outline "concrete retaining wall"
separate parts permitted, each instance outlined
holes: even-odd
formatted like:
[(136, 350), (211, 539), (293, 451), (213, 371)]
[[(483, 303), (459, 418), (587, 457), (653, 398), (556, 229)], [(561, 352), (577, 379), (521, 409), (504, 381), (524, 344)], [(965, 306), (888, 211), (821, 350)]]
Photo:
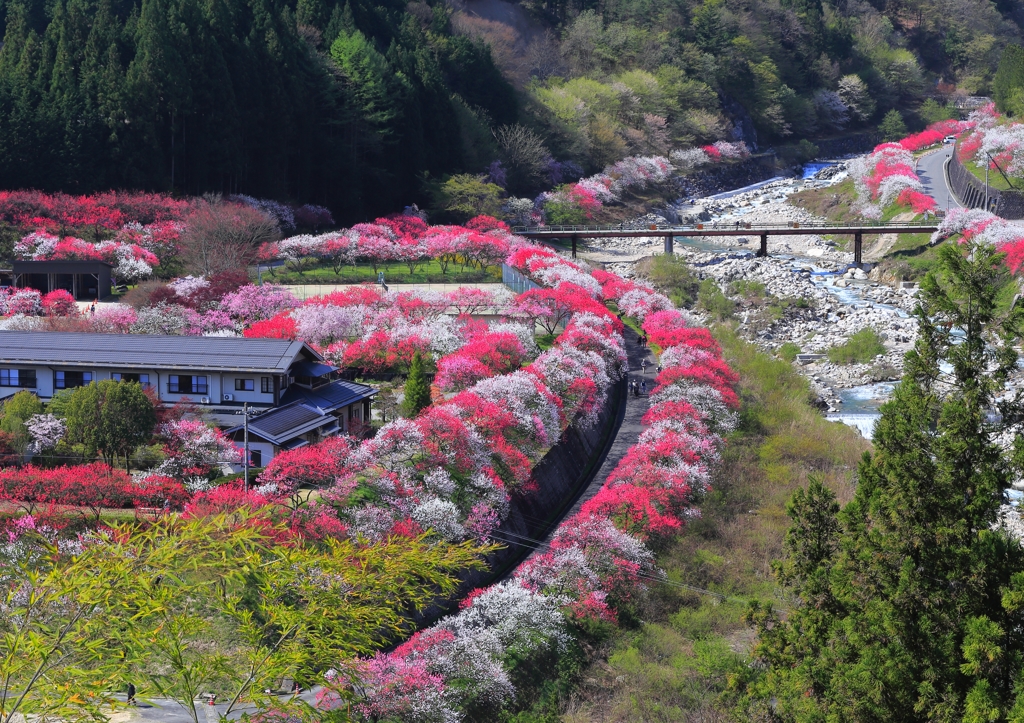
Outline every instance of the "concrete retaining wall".
[(456, 602), (472, 590), (489, 585), (504, 578), (536, 548), (532, 540), (543, 540), (570, 508), (598, 471), (622, 422), (628, 393), (627, 382), (625, 378), (614, 385), (594, 427), (584, 432), (570, 427), (533, 470), (532, 479), (536, 484), (536, 491), (526, 494), (513, 494), (510, 504), (510, 514), (494, 533), (494, 539), (506, 546), (488, 557), (486, 570), (465, 573), (458, 592), (449, 600), (439, 601), (425, 612), (413, 617), (418, 628), (428, 625), (456, 607)]
[(724, 164), (699, 170), (687, 176), (677, 177), (675, 181), (682, 197), (701, 197), (726, 191), (760, 182), (781, 174), (777, 167), (775, 155), (770, 153), (756, 155), (736, 163)]
[[(585, 432), (570, 427), (533, 470), (532, 479), (538, 489), (526, 494), (512, 494), (509, 517), (495, 531), (495, 539), (505, 541), (506, 547), (488, 558), (488, 571), (469, 574), (464, 585), (467, 590), (485, 585), (503, 577), (533, 550), (528, 540), (542, 540), (557, 523), (598, 471), (621, 423), (627, 395), (627, 382), (623, 379), (610, 389), (607, 401), (599, 416), (598, 424)], [(508, 544), (517, 539), (524, 544)]]
[[(986, 208), (986, 192), (984, 182), (980, 180), (959, 161), (956, 150), (955, 149), (947, 168), (950, 185), (954, 193), (963, 205), (969, 208)], [(1003, 218), (1012, 219), (1024, 219), (1024, 192), (1008, 190), (1004, 191), (988, 188), (988, 210)]]

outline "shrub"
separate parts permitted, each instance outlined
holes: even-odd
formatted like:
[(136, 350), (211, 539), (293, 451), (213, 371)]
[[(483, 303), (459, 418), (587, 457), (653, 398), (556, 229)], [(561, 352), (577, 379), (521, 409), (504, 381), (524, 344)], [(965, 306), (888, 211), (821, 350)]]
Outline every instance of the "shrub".
[(710, 279), (705, 279), (699, 286), (697, 307), (707, 312), (714, 320), (721, 321), (731, 318), (734, 310), (734, 303), (724, 295), (717, 283)]
[(830, 348), (827, 352), (829, 360), (835, 363), (845, 364), (858, 363), (868, 363), (874, 361), (876, 356), (884, 354), (886, 350), (877, 332), (871, 328), (865, 328), (851, 336), (845, 343)]
[(791, 363), (795, 360), (797, 355), (801, 353), (801, 348), (796, 344), (792, 342), (786, 342), (778, 349), (778, 356), (786, 361)]
[(74, 298), (70, 293), (63, 289), (59, 289), (48, 293), (42, 297), (41, 303), (44, 314), (50, 317), (69, 317), (78, 315), (78, 308)]

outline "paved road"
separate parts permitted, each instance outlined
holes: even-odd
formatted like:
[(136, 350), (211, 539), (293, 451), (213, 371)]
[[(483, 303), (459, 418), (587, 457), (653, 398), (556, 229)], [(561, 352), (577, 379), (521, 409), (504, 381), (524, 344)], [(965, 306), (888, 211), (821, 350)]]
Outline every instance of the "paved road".
[[(109, 723), (191, 723), (192, 719), (184, 707), (173, 701), (165, 699), (154, 698), (139, 702), (138, 706), (119, 709), (118, 713), (109, 716)], [(196, 709), (200, 722), (216, 723), (224, 715), (227, 708), (226, 704), (211, 706), (197, 702)], [(254, 705), (240, 705), (227, 716), (232, 720), (237, 720), (244, 714), (252, 715), (258, 712)], [(299, 696), (310, 704), (315, 701), (315, 691), (306, 691)], [(115, 696), (124, 701), (125, 695)]]
[(953, 145), (944, 145), (939, 149), (920, 158), (917, 165), (917, 171), (922, 183), (925, 192), (933, 198), (940, 209), (947, 209), (951, 210), (963, 208), (947, 184), (944, 168), (944, 164), (953, 151)]

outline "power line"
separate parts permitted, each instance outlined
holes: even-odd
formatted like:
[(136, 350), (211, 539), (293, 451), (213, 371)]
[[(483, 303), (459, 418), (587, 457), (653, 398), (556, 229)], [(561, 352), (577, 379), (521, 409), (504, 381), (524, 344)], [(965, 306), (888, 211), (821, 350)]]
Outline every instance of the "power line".
[[(716, 592), (711, 590), (671, 580), (664, 576), (638, 572), (637, 576), (641, 579), (648, 581), (662, 584), (679, 589), (683, 589), (700, 594), (712, 596), (724, 601), (733, 601), (748, 604), (750, 600)], [(493, 532), (489, 535), (502, 542), (536, 550), (553, 549), (549, 543), (514, 533), (505, 531), (501, 533), (510, 536), (519, 540), (502, 539)], [(599, 565), (598, 566), (609, 570), (615, 569), (613, 565)]]

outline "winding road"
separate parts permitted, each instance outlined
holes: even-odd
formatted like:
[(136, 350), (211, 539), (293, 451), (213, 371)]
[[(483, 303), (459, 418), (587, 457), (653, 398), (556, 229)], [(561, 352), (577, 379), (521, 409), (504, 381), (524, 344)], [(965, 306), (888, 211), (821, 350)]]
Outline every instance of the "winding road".
[(963, 208), (948, 184), (945, 172), (944, 164), (950, 157), (953, 151), (953, 144), (944, 144), (941, 148), (923, 156), (917, 162), (917, 172), (926, 193), (932, 197), (940, 209), (951, 210)]

